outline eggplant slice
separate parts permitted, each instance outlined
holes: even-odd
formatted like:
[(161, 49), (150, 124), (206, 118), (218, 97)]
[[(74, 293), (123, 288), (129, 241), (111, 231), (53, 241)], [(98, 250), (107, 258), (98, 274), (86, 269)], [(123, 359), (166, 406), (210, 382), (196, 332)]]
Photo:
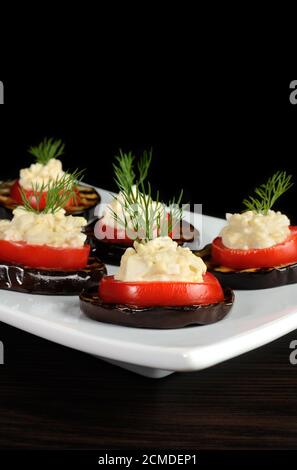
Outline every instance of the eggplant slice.
[(211, 258), (211, 244), (204, 246), (203, 249), (194, 251), (194, 254), (201, 257), (207, 266), (208, 271), (215, 275), (223, 287), (228, 287), (232, 289), (243, 290), (254, 290), (270, 288), (297, 283), (297, 263), (271, 268), (255, 268), (243, 270), (236, 270), (215, 264)]
[(24, 293), (54, 295), (78, 295), (84, 288), (93, 288), (97, 287), (100, 280), (107, 272), (104, 264), (96, 257), (90, 256), (88, 264), (86, 268), (79, 270), (66, 270), (64, 271), (29, 268), (7, 263), (0, 263), (0, 289), (15, 291)]
[[(94, 227), (98, 219), (92, 221), (84, 228), (84, 232), (88, 235), (89, 238), (93, 240), (92, 247), (93, 245), (96, 255), (106, 263), (114, 265), (119, 265), (122, 257), (124, 253), (129, 246), (133, 246), (133, 241), (131, 241), (131, 244), (119, 243), (112, 243), (105, 239), (101, 240), (97, 239), (94, 234)], [(183, 221), (181, 225), (181, 234), (180, 238), (175, 240), (178, 244), (191, 249), (194, 250), (199, 247), (200, 239), (200, 235), (198, 230), (191, 224), (187, 222)]]
[(83, 313), (92, 319), (101, 322), (114, 324), (131, 327), (157, 329), (175, 329), (192, 326), (212, 324), (221, 320), (229, 313), (234, 301), (234, 295), (231, 289), (224, 289), (224, 301), (215, 304), (179, 307), (169, 307), (164, 306), (160, 307), (140, 308), (123, 305), (103, 303), (99, 297), (98, 290), (91, 289), (82, 292), (80, 296), (80, 307)]
[[(101, 199), (99, 194), (93, 187), (89, 186), (81, 185), (76, 186), (79, 192), (79, 196), (81, 203), (80, 205), (71, 206), (67, 207), (66, 213), (69, 215), (75, 215), (84, 216), (88, 219), (89, 211), (94, 208), (99, 204)], [(2, 218), (12, 219), (12, 212), (18, 205), (13, 198), (10, 197), (11, 188), (16, 181), (4, 181), (0, 182), (0, 204), (6, 209), (5, 213)]]

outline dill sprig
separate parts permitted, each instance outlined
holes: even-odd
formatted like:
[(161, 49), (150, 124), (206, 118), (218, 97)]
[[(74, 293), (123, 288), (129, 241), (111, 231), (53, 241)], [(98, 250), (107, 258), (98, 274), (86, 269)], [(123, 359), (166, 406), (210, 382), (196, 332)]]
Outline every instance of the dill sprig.
[(138, 185), (140, 185), (144, 183), (148, 176), (149, 169), (151, 165), (152, 159), (152, 149), (148, 150), (150, 151), (145, 150), (139, 160), (138, 165), (137, 163), (138, 171)]
[[(168, 204), (168, 221), (165, 225), (164, 231), (164, 235), (168, 235), (168, 233), (172, 233), (173, 230), (177, 224), (179, 224), (183, 217), (183, 207), (181, 203), (182, 202), (183, 192), (183, 188), (176, 200), (175, 196)], [(162, 235), (162, 226), (160, 226), (160, 231)], [(164, 223), (164, 218), (163, 221)]]
[(36, 162), (45, 165), (50, 159), (55, 158), (62, 156), (64, 152), (65, 146), (61, 139), (55, 140), (52, 138), (44, 138), (43, 142), (40, 142), (38, 146), (31, 146), (28, 151), (32, 155), (36, 158)]
[[(120, 197), (114, 196), (121, 205), (121, 215), (110, 208), (111, 213), (116, 223), (124, 227), (128, 235), (132, 238), (137, 234), (137, 239), (141, 239), (147, 241), (159, 235), (164, 236), (172, 232), (175, 225), (180, 222), (183, 216), (183, 212), (180, 206), (183, 193), (182, 191), (177, 199), (174, 198), (169, 204), (169, 209), (160, 199), (159, 190), (153, 198), (151, 184), (147, 180), (148, 174), (152, 159), (152, 149), (149, 151), (144, 151), (137, 164), (137, 175), (135, 171), (135, 158), (131, 152), (123, 153), (120, 149), (120, 154), (116, 158), (116, 163), (114, 164), (115, 180), (120, 192)], [(133, 228), (130, 234), (130, 227)]]
[(269, 178), (267, 182), (258, 187), (254, 191), (258, 197), (249, 196), (249, 198), (243, 200), (243, 203), (247, 210), (248, 210), (267, 215), (268, 211), (272, 208), (276, 201), (287, 191), (291, 188), (293, 184), (291, 181), (293, 175), (287, 175), (285, 171), (277, 171), (273, 176)]
[[(115, 212), (111, 207), (110, 209), (114, 220), (120, 225), (124, 227), (128, 235), (132, 238), (136, 233), (138, 239), (144, 239), (148, 240), (154, 238), (154, 230), (156, 226), (156, 221), (161, 218), (161, 214), (163, 209), (162, 205), (159, 200), (159, 194), (156, 195), (155, 201), (154, 202), (151, 193), (151, 186), (148, 182), (146, 193), (139, 190), (138, 184), (133, 191), (127, 191), (129, 192), (121, 191), (121, 199), (118, 199), (121, 205), (121, 213), (119, 214)], [(130, 226), (132, 231), (130, 234)]]
[[(24, 209), (29, 212), (46, 214), (50, 213), (54, 214), (59, 210), (64, 207), (71, 198), (76, 202), (76, 194), (75, 187), (82, 179), (83, 170), (80, 171), (76, 170), (72, 173), (67, 172), (60, 178), (53, 180), (46, 184), (42, 182), (42, 185), (32, 184), (32, 193), (29, 197), (21, 187), (20, 190)], [(47, 193), (45, 207), (41, 210), (39, 209), (41, 200), (45, 191)], [(33, 200), (36, 207), (32, 207)]]
[(134, 169), (135, 165), (135, 157), (132, 152), (124, 153), (120, 148), (119, 153), (120, 154), (115, 157), (116, 161), (113, 165), (114, 172), (115, 176), (114, 178), (116, 183), (118, 187), (121, 192), (128, 192), (132, 191), (132, 186), (136, 184), (139, 185), (143, 183), (147, 178), (152, 159), (152, 149), (149, 151), (144, 151), (137, 164), (137, 176)]
[(132, 187), (134, 183), (135, 178), (134, 165), (135, 156), (130, 152), (125, 154), (120, 148), (119, 153), (115, 158), (116, 162), (113, 164), (114, 174), (114, 179), (120, 191), (124, 192), (128, 192)]

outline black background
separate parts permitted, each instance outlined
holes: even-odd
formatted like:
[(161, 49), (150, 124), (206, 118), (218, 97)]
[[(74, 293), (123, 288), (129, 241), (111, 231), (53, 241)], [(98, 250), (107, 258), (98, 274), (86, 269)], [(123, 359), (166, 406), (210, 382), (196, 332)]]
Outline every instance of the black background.
[[(147, 70), (141, 68), (128, 69), (128, 77), (118, 73), (116, 68), (101, 70), (97, 74), (48, 79), (42, 77), (26, 77), (21, 80), (4, 79), (6, 104), (1, 107), (0, 147), (1, 163), (1, 178), (16, 177), (20, 167), (28, 166), (32, 160), (26, 151), (29, 146), (37, 143), (45, 136), (61, 137), (66, 143), (66, 154), (63, 158), (64, 168), (86, 168), (85, 181), (109, 189), (115, 189), (112, 172), (112, 160), (118, 149), (131, 150), (138, 155), (146, 148), (153, 147), (154, 157), (150, 178), (155, 189), (160, 189), (163, 198), (168, 199), (184, 187), (184, 202), (203, 203), (204, 213), (224, 217), (225, 212), (241, 211), (242, 199), (252, 192), (255, 186), (262, 183), (277, 169), (286, 169), (297, 182), (296, 153), (297, 107), (289, 103), (289, 84), (296, 76), (278, 68), (261, 68), (255, 63), (253, 69), (232, 67), (205, 69), (203, 73), (195, 72), (186, 64), (173, 64), (167, 70)], [(297, 223), (295, 204), (297, 187), (295, 186), (279, 203), (277, 207), (289, 215), (293, 223)]]

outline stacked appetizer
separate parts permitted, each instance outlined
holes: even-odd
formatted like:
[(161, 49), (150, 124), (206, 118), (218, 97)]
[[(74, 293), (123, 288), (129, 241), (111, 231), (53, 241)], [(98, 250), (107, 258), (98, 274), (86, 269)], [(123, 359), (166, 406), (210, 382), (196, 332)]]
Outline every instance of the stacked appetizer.
[[(39, 145), (30, 148), (29, 153), (37, 160), (28, 167), (20, 170), (19, 179), (12, 181), (2, 182), (0, 185), (0, 202), (6, 209), (10, 211), (23, 204), (22, 193), (25, 193), (27, 199), (33, 208), (43, 210), (46, 204), (47, 194), (47, 185), (52, 182), (62, 178), (66, 173), (63, 171), (62, 164), (59, 158), (63, 155), (65, 147), (61, 140), (48, 139), (46, 137)], [(67, 213), (75, 215), (83, 213), (96, 206), (99, 202), (100, 197), (93, 187), (77, 184), (72, 198), (68, 199), (64, 207)], [(37, 202), (33, 190), (40, 196), (37, 208)]]
[[(139, 160), (137, 165), (135, 165), (135, 159), (131, 152), (126, 154), (120, 150), (119, 156), (116, 156), (116, 162), (114, 166), (115, 180), (119, 193), (105, 209), (101, 218), (95, 227), (96, 242), (99, 256), (106, 262), (113, 264), (119, 264), (121, 257), (128, 246), (132, 247), (134, 242), (137, 237), (138, 225), (133, 226), (133, 221), (130, 213), (133, 207), (137, 203), (137, 199), (141, 197), (144, 204), (146, 199), (151, 200), (151, 185), (147, 184), (146, 195), (144, 185), (147, 178), (152, 159), (152, 151), (145, 151)], [(170, 208), (181, 203), (182, 191), (177, 199), (169, 202), (167, 211), (168, 223), (168, 232), (165, 232), (165, 224), (163, 227), (163, 233), (170, 236), (180, 245), (186, 244), (194, 249), (199, 246), (199, 233), (192, 225), (184, 221), (180, 221), (180, 224), (170, 231), (171, 220), (170, 222), (171, 213)], [(151, 207), (156, 220), (160, 211), (161, 204), (159, 200), (159, 196), (157, 193), (155, 201), (151, 201)], [(156, 236), (156, 224), (153, 228)]]
[(233, 302), (233, 295), (230, 289), (224, 291), (216, 278), (208, 272), (205, 263), (187, 247), (182, 247), (168, 235), (180, 222), (183, 213), (179, 205), (171, 209), (168, 218), (167, 208), (151, 198), (149, 183), (146, 188), (143, 183), (137, 182), (135, 187), (122, 188), (122, 196), (116, 200), (123, 210), (113, 213), (114, 221), (125, 229), (131, 225), (135, 240), (132, 246), (126, 248), (120, 262), (120, 267), (116, 275), (103, 277), (96, 289), (85, 290), (80, 297), (81, 309), (88, 316), (98, 321), (136, 327), (166, 329), (183, 327), (189, 325), (200, 325), (213, 323), (222, 319), (229, 311)]
[[(96, 285), (106, 271), (105, 267), (101, 261), (94, 257), (90, 256), (91, 248), (86, 235), (81, 231), (88, 221), (82, 217), (66, 216), (65, 207), (70, 199), (75, 197), (78, 173), (68, 174), (63, 175), (54, 181), (52, 180), (42, 187), (46, 190), (47, 196), (42, 210), (40, 210), (40, 204), (44, 194), (35, 188), (31, 189), (29, 198), (27, 192), (21, 189), (21, 194), (23, 205), (14, 209), (12, 220), (0, 220), (0, 288), (31, 293), (60, 295), (79, 294), (84, 287)], [(36, 209), (32, 204), (33, 197), (36, 204)]]
[(297, 282), (297, 227), (291, 226), (290, 221), (286, 215), (272, 209), (277, 199), (292, 186), (291, 177), (284, 172), (276, 172), (266, 183), (255, 189), (255, 195), (243, 200), (246, 210), (239, 214), (227, 214), (227, 224), (222, 230), (217, 238), (206, 249), (196, 252), (198, 256), (203, 256), (214, 275), (221, 281), (223, 285), (238, 289), (257, 289), (273, 287)]

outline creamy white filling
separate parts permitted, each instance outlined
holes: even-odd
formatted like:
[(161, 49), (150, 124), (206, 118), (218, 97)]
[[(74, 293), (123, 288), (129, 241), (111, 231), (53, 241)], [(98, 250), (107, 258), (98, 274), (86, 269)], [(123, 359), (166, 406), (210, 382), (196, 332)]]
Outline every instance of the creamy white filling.
[(115, 279), (122, 281), (169, 281), (192, 282), (202, 282), (206, 270), (206, 266), (202, 259), (194, 255), (189, 248), (181, 247), (169, 237), (159, 237), (147, 242), (134, 242), (134, 248), (128, 248), (122, 257), (119, 271), (115, 274)]
[(48, 184), (50, 181), (62, 178), (65, 173), (62, 168), (62, 164), (60, 160), (52, 158), (45, 165), (38, 163), (32, 164), (29, 168), (25, 168), (20, 170), (20, 176), (19, 183), (24, 189), (28, 190), (32, 189), (32, 184), (35, 187), (40, 188), (44, 184)]
[[(125, 220), (126, 219), (128, 223), (128, 228), (133, 229), (129, 213), (124, 207), (124, 201), (123, 194), (119, 193), (105, 208), (102, 219), (102, 223), (111, 228), (119, 230), (124, 230), (123, 226), (117, 222), (114, 218), (114, 212), (120, 219)], [(157, 203), (153, 201), (152, 206), (153, 210), (155, 210)], [(132, 190), (135, 194), (136, 186), (132, 186)]]
[(227, 224), (221, 231), (220, 234), (223, 243), (226, 247), (230, 248), (247, 250), (250, 249), (267, 248), (286, 240), (290, 233), (289, 227), (290, 221), (287, 216), (279, 212), (278, 213), (270, 209), (267, 215), (262, 214), (251, 211), (247, 211), (240, 214), (226, 214)]
[(0, 220), (0, 240), (21, 241), (36, 245), (47, 245), (57, 247), (82, 247), (86, 239), (86, 235), (81, 232), (82, 227), (87, 224), (86, 219), (82, 217), (66, 216), (63, 208), (53, 214), (48, 214), (28, 212), (22, 207), (18, 207), (13, 212), (13, 218), (11, 221), (7, 220)]

